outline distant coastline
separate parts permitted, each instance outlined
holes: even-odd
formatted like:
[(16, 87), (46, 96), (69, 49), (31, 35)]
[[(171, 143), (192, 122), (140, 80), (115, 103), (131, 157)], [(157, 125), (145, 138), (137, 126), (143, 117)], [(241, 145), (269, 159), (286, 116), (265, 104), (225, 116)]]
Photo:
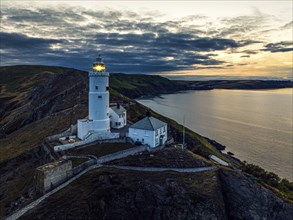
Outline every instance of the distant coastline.
[(289, 80), (217, 80), (199, 81), (195, 81), (175, 80), (171, 80), (173, 81), (177, 84), (184, 87), (189, 89), (190, 90), (202, 90), (223, 89), (241, 89), (247, 90), (268, 89), (292, 88), (293, 88), (293, 81)]

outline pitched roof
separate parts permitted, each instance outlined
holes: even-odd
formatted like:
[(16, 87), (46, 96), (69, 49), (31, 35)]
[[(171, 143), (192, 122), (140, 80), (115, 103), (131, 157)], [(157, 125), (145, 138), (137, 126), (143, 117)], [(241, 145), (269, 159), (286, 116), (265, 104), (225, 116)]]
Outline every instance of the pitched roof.
[(160, 121), (160, 120), (153, 117), (145, 117), (131, 126), (129, 127), (132, 128), (147, 130), (157, 130), (157, 129), (167, 125), (167, 123)]
[(110, 108), (115, 112), (115, 113), (119, 115), (120, 114), (124, 114), (122, 113), (126, 112), (126, 109), (120, 105), (119, 109), (117, 106), (114, 106)]

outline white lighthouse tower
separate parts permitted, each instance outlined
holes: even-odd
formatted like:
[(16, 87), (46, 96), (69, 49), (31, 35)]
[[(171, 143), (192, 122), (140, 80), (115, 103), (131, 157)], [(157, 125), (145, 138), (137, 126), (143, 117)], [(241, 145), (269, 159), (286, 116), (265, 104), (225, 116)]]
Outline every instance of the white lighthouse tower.
[(92, 71), (89, 72), (89, 112), (88, 119), (84, 119), (78, 120), (77, 129), (77, 135), (81, 140), (85, 140), (91, 136), (95, 139), (106, 139), (111, 138), (110, 126), (109, 111), (109, 73), (105, 72), (106, 68), (105, 64), (103, 63), (102, 58), (98, 57), (93, 64)]
[(105, 71), (105, 65), (102, 60), (99, 56), (93, 64), (93, 68), (89, 75), (89, 120), (94, 122), (94, 126), (93, 130), (101, 132), (110, 132), (109, 105), (109, 73)]

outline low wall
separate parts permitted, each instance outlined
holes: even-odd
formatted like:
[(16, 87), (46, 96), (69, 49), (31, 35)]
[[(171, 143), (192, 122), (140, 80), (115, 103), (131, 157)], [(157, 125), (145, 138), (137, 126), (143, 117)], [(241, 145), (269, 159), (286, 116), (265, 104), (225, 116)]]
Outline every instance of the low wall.
[(91, 143), (95, 141), (107, 142), (107, 141), (111, 142), (116, 142), (120, 140), (119, 137), (119, 133), (113, 133), (105, 134), (105, 136), (101, 137), (100, 134), (97, 134), (93, 133), (85, 140), (80, 141), (73, 143), (61, 145), (54, 146), (54, 151), (57, 152), (71, 149), (72, 148), (76, 148), (74, 147), (80, 146)]
[(57, 141), (59, 140), (59, 138), (66, 136), (72, 135), (71, 130), (71, 128), (70, 128), (65, 131), (59, 134), (53, 135), (46, 138), (46, 139), (48, 142)]

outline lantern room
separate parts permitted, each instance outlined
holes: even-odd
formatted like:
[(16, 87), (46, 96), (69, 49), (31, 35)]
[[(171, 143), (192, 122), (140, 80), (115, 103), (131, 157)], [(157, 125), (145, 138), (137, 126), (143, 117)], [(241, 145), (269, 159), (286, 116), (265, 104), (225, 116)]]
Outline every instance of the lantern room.
[(93, 63), (93, 71), (96, 72), (105, 72), (106, 68), (105, 64), (102, 62), (102, 58), (98, 57), (97, 59), (96, 57), (96, 62)]

